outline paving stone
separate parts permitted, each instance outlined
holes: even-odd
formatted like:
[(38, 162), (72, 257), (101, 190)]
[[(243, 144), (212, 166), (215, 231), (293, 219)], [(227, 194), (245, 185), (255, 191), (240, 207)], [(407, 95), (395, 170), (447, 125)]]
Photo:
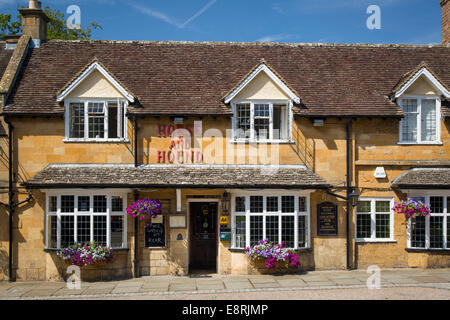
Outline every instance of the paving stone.
[(222, 283), (218, 284), (197, 284), (197, 290), (223, 290), (224, 288), (224, 284)]
[(118, 285), (114, 284), (110, 284), (96, 283), (89, 287), (89, 290), (98, 290), (109, 289), (113, 289)]
[(196, 285), (194, 284), (171, 284), (169, 287), (169, 291), (196, 291), (197, 289)]
[(253, 286), (248, 280), (246, 281), (224, 281), (224, 286), (225, 284), (226, 289), (237, 289), (235, 290), (242, 289), (249, 289), (253, 288)]
[(83, 295), (100, 295), (111, 294), (113, 290), (113, 288), (105, 288), (101, 289), (97, 288), (90, 288), (83, 292)]
[(39, 285), (37, 285), (35, 289), (38, 290), (45, 290), (56, 289), (60, 289), (64, 287), (66, 287), (67, 284), (65, 283), (61, 283), (57, 282), (59, 283), (46, 283)]
[(324, 277), (301, 277), (301, 281), (302, 280), (306, 282), (319, 282), (328, 281), (330, 280)]
[(261, 282), (259, 283), (253, 283), (254, 288), (258, 289), (261, 288), (280, 288), (280, 287), (279, 283), (275, 282), (267, 282), (263, 283)]
[(140, 287), (144, 284), (143, 283), (142, 281), (137, 282), (139, 281), (135, 281), (133, 282), (121, 282), (117, 284), (117, 288), (128, 287)]
[(158, 292), (168, 292), (168, 287), (154, 287), (152, 288), (142, 288), (138, 291), (141, 293)]
[(52, 288), (54, 289), (47, 289), (31, 290), (21, 296), (23, 297), (48, 297), (53, 295), (59, 289), (55, 288)]
[(389, 279), (388, 281), (394, 284), (416, 284), (420, 282), (418, 281), (413, 279), (407, 278), (391, 278), (393, 279)]
[(311, 282), (306, 282), (306, 286), (309, 287), (326, 287), (330, 286), (330, 287), (338, 285), (336, 283), (329, 281), (309, 281)]
[(340, 279), (333, 279), (333, 283), (334, 282), (338, 285), (361, 285), (366, 283), (357, 279), (354, 279), (342, 278)]
[(87, 288), (78, 289), (74, 289), (62, 288), (53, 293), (53, 296), (66, 296), (77, 295), (81, 295), (85, 290), (86, 292)]
[(292, 281), (290, 280), (277, 280), (278, 283), (280, 287), (285, 288), (293, 288), (304, 287), (308, 285), (303, 281), (301, 280)]
[(110, 292), (114, 294), (121, 293), (136, 293), (140, 291), (141, 287), (142, 286), (125, 286), (121, 287), (117, 287)]
[(416, 276), (410, 278), (421, 283), (443, 283), (447, 282), (446, 279), (440, 278), (442, 277), (432, 276)]
[(276, 283), (276, 281), (272, 278), (255, 278), (253, 279), (249, 279), (253, 284), (260, 283)]

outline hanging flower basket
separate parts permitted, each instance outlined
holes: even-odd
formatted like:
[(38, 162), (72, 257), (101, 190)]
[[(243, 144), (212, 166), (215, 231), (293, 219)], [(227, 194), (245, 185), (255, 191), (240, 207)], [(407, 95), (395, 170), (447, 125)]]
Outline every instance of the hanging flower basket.
[(112, 253), (112, 249), (105, 246), (101, 246), (95, 242), (93, 242), (82, 244), (83, 245), (78, 244), (62, 249), (57, 252), (57, 256), (64, 260), (68, 261), (73, 265), (81, 267), (85, 266), (98, 264), (103, 262), (110, 263), (113, 257)]
[(293, 252), (295, 251), (284, 248), (282, 244), (275, 244), (268, 239), (261, 241), (256, 245), (252, 247), (246, 247), (245, 250), (246, 254), (252, 262), (264, 261), (267, 269), (275, 269), (277, 265), (282, 266), (286, 268), (293, 267), (297, 269), (301, 266), (298, 255)]
[(142, 199), (144, 200), (139, 200), (135, 201), (129, 206), (128, 206), (126, 210), (128, 214), (141, 221), (145, 221), (145, 229), (151, 224), (151, 219), (156, 217), (161, 211), (161, 202), (156, 200)]
[(408, 200), (409, 201), (405, 201), (395, 202), (393, 210), (395, 213), (404, 215), (405, 216), (407, 220), (411, 218), (428, 216), (430, 213), (430, 207), (420, 201)]

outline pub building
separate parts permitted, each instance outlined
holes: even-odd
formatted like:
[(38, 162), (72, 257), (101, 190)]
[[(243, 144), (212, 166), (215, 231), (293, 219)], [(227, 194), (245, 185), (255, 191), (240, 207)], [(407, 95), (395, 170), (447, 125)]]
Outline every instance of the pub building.
[[(59, 280), (67, 277), (67, 265), (56, 252), (75, 243), (94, 241), (114, 249), (112, 263), (82, 268), (84, 280), (104, 280), (156, 275), (185, 275), (201, 272), (224, 274), (253, 274), (261, 272), (246, 256), (244, 249), (266, 238), (298, 252), (303, 270), (363, 269), (375, 264), (381, 268), (437, 268), (450, 266), (450, 69), (449, 1), (442, 0), (443, 34), (442, 45), (298, 44), (259, 43), (103, 41), (46, 40), (47, 17), (38, 1), (31, 0), (29, 8), (19, 9), (23, 20), (23, 35), (0, 44), (2, 109), (2, 191), (0, 211), (0, 280)], [(139, 199), (159, 200), (163, 209), (148, 228), (126, 213), (126, 208)], [(395, 201), (419, 198), (432, 208), (430, 216), (408, 219), (392, 211)]]

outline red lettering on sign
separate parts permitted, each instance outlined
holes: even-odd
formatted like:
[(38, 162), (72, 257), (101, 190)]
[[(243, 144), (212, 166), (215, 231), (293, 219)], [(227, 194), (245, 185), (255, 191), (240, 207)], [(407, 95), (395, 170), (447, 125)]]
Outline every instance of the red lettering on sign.
[(159, 151), (158, 149), (157, 154), (157, 159), (158, 163), (165, 163), (165, 151)]
[(158, 124), (158, 137), (166, 137), (166, 132), (165, 134), (166, 129), (166, 125), (164, 125)]

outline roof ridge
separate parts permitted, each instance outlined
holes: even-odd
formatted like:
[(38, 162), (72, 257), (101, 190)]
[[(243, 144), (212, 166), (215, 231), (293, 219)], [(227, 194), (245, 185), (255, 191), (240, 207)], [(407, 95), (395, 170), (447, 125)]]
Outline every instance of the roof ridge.
[(371, 48), (450, 48), (450, 44), (445, 45), (441, 44), (382, 44), (360, 43), (299, 43), (265, 42), (247, 42), (225, 41), (192, 41), (170, 40), (165, 41), (149, 40), (95, 40), (91, 39), (85, 40), (72, 40), (53, 39), (46, 42), (49, 43), (61, 42), (70, 43), (101, 43), (108, 44), (138, 44), (165, 45), (169, 44), (174, 45), (207, 45), (252, 46), (275, 46), (302, 47), (338, 47)]

